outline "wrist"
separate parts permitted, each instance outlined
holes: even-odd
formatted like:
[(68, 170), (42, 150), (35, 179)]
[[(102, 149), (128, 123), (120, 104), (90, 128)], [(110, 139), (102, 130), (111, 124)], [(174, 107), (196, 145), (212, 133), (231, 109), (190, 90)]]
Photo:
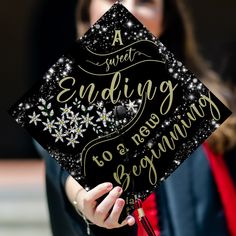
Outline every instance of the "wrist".
[(79, 200), (79, 196), (83, 190), (84, 190), (82, 186), (80, 185), (70, 176), (68, 179), (68, 182), (66, 182), (66, 191), (69, 199), (77, 213), (82, 217), (87, 226), (87, 234), (90, 235), (90, 225), (92, 225), (94, 224), (90, 221), (88, 219), (81, 211), (80, 209), (79, 202), (82, 202), (80, 201)]
[(72, 176), (68, 176), (68, 177), (65, 182), (65, 191), (68, 199), (72, 205), (74, 205), (74, 201), (76, 201), (78, 206), (78, 198), (77, 200), (80, 191), (84, 189), (83, 188)]

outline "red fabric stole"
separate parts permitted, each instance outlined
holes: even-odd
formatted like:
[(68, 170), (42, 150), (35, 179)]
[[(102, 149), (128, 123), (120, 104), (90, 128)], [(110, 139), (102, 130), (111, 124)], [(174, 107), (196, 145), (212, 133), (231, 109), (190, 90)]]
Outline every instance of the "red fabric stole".
[[(205, 152), (209, 162), (212, 173), (216, 183), (217, 188), (219, 192), (221, 200), (224, 210), (226, 220), (230, 235), (232, 236), (236, 236), (236, 188), (230, 175), (225, 162), (223, 156), (214, 154), (209, 146), (206, 141), (203, 145), (204, 152)], [(160, 236), (160, 231), (158, 227), (158, 213), (156, 201), (156, 197), (154, 193), (153, 193), (144, 201), (143, 206), (144, 211), (152, 226), (157, 236)], [(148, 236), (138, 218), (137, 212), (135, 210), (134, 214), (136, 221), (138, 225), (138, 236)]]
[(231, 236), (236, 236), (236, 188), (230, 175), (223, 157), (222, 155), (215, 155), (209, 146), (206, 141), (203, 145), (203, 147), (209, 162), (213, 177), (214, 177), (215, 181), (220, 197), (222, 203), (229, 232)]

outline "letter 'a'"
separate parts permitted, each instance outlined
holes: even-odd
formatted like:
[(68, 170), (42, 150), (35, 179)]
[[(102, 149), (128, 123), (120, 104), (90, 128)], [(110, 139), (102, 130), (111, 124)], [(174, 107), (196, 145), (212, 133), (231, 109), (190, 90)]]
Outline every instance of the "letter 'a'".
[(121, 46), (122, 45), (123, 45), (121, 34), (121, 30), (115, 30), (115, 34), (114, 39), (112, 45), (112, 46), (116, 46), (114, 45), (119, 42)]

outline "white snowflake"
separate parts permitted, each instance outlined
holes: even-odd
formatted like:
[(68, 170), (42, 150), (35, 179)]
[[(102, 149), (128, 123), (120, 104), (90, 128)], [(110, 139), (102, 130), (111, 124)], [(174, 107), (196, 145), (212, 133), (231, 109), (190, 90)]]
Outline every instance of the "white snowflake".
[(66, 123), (70, 122), (68, 121), (70, 120), (65, 120), (65, 118), (63, 117), (61, 118), (57, 117), (57, 121), (58, 120), (55, 124), (59, 126), (59, 129), (62, 129), (63, 126), (65, 129), (67, 128)]
[(72, 134), (70, 138), (65, 138), (69, 141), (67, 145), (67, 146), (72, 145), (73, 149), (74, 148), (76, 143), (79, 143), (79, 141), (77, 141), (77, 136), (75, 136)]
[(48, 130), (50, 133), (51, 133), (53, 129), (56, 129), (56, 126), (54, 124), (55, 121), (54, 120), (50, 121), (51, 120), (47, 119), (47, 122), (43, 122), (43, 123), (45, 126), (44, 131)]
[(137, 111), (138, 105), (134, 103), (136, 102), (134, 101), (129, 100), (129, 102), (130, 103), (126, 104), (126, 106), (128, 110), (134, 112), (132, 113), (137, 113)]
[(104, 104), (103, 101), (98, 101), (100, 102), (97, 102), (96, 106), (99, 110), (102, 109)]
[(77, 125), (78, 125), (78, 121), (82, 119), (81, 118), (77, 116), (79, 116), (79, 113), (76, 114), (72, 113), (70, 119), (70, 125), (74, 124)]
[(99, 118), (95, 121), (98, 122), (102, 122), (104, 127), (107, 127), (107, 122), (111, 121), (110, 117), (112, 113), (112, 111), (108, 112), (107, 114), (105, 106), (102, 111), (102, 112), (97, 111), (97, 113), (99, 116)]
[(32, 116), (29, 115), (28, 117), (31, 119), (29, 123), (34, 123), (37, 127), (37, 122), (40, 122), (42, 120), (38, 117), (40, 117), (40, 114), (37, 115), (34, 111)]
[(82, 115), (82, 119), (81, 124), (85, 124), (85, 125), (87, 129), (89, 125), (95, 126), (93, 125), (95, 125), (92, 121), (94, 118), (94, 116), (91, 116), (90, 118), (89, 113), (87, 113), (86, 116)]
[(55, 142), (58, 142), (59, 140), (63, 142), (64, 141), (63, 138), (64, 136), (65, 138), (66, 134), (62, 133), (62, 130), (57, 131), (59, 130), (55, 130), (56, 133), (51, 135), (56, 138)]
[(74, 133), (72, 134), (76, 133), (77, 126), (73, 126), (75, 127), (70, 127), (68, 131), (70, 132), (68, 133)]
[(64, 108), (60, 108), (60, 109), (62, 112), (62, 116), (65, 115), (68, 117), (69, 114), (73, 112), (71, 111), (72, 107), (68, 107), (66, 103)]
[(76, 127), (75, 131), (77, 135), (81, 135), (79, 136), (83, 137), (83, 133), (87, 130), (82, 128), (84, 126), (80, 125), (79, 127)]
[(65, 130), (64, 134), (67, 136), (71, 135), (70, 134), (70, 131), (69, 130)]

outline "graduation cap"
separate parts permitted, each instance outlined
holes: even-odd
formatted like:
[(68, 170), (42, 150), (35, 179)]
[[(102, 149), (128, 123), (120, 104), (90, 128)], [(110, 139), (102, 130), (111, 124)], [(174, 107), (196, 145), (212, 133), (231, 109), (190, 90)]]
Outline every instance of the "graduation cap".
[(122, 196), (126, 202), (124, 214), (131, 214), (134, 208), (136, 197), (144, 201), (152, 192), (166, 178), (231, 114), (231, 113), (181, 62), (176, 60), (173, 54), (136, 19), (120, 2), (116, 3), (89, 29), (85, 35), (75, 42), (69, 50), (48, 70), (43, 79), (10, 109), (10, 113), (18, 123), (28, 131), (51, 155), (64, 168), (87, 190), (91, 189), (100, 183), (108, 181), (123, 188)]

